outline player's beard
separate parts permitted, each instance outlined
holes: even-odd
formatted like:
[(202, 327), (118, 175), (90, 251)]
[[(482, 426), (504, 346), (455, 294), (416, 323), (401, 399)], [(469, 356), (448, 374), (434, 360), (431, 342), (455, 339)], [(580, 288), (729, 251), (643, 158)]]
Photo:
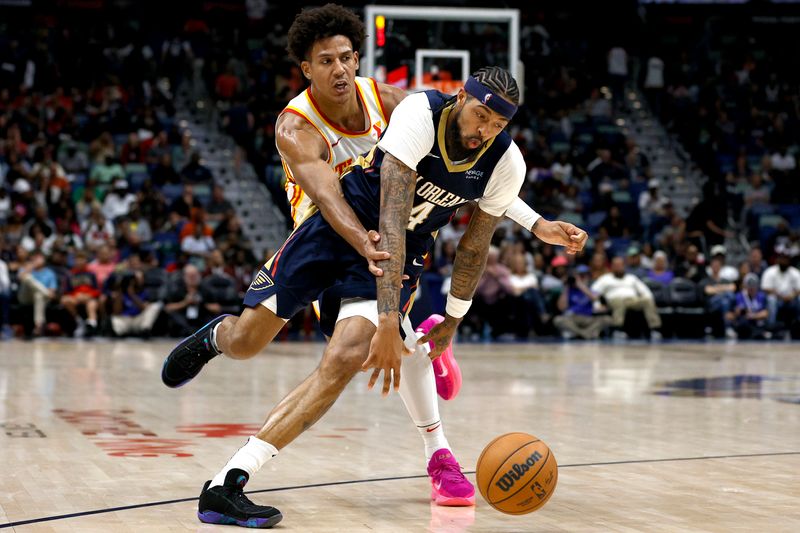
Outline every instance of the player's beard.
[(454, 109), (450, 116), (450, 123), (447, 128), (446, 137), (446, 146), (449, 157), (453, 161), (461, 161), (470, 158), (478, 152), (481, 148), (482, 144), (475, 149), (470, 149), (463, 144), (465, 140), (458, 124), (458, 120), (462, 110)]

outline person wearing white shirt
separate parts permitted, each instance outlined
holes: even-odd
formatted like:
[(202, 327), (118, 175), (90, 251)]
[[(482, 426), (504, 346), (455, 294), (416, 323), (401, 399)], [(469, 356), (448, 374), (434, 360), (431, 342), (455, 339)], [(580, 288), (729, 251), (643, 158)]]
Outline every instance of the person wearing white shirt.
[(779, 314), (788, 315), (789, 322), (793, 322), (800, 318), (800, 276), (800, 270), (790, 265), (790, 257), (784, 249), (779, 249), (777, 264), (768, 267), (764, 272), (761, 282), (761, 288), (766, 293), (769, 312), (768, 327), (775, 327)]
[(615, 256), (611, 264), (611, 271), (599, 277), (591, 286), (591, 291), (604, 298), (612, 314), (612, 326), (620, 328), (624, 325), (626, 311), (631, 310), (642, 310), (651, 332), (651, 338), (660, 340), (661, 319), (657, 310), (653, 294), (645, 284), (635, 276), (626, 272), (624, 258)]
[(771, 165), (773, 170), (784, 172), (790, 172), (796, 168), (796, 160), (793, 154), (788, 153), (786, 147), (782, 145), (776, 152), (771, 155)]
[(13, 337), (9, 323), (9, 309), (11, 293), (11, 283), (8, 266), (6, 262), (0, 259), (0, 339)]

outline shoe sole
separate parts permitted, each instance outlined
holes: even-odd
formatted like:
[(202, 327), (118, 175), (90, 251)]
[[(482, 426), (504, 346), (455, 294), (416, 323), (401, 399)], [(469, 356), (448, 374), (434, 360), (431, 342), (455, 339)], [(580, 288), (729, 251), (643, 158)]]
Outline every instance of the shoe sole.
[(166, 367), (168, 362), (172, 356), (185, 342), (193, 337), (207, 328), (221, 317), (222, 317), (223, 321), (225, 317), (233, 315), (225, 314), (218, 317), (214, 318), (193, 334), (181, 340), (178, 345), (174, 348), (163, 362), (161, 376), (162, 382), (167, 386), (171, 388), (178, 388), (184, 385), (196, 377), (196, 375), (189, 378), (177, 384), (170, 384), (166, 375)]
[[(460, 369), (453, 355), (453, 344), (452, 341), (442, 353), (441, 356), (432, 361), (438, 395), (445, 400), (450, 400), (456, 397), (460, 390), (462, 383), (462, 377)], [(437, 314), (433, 314), (419, 325), (416, 330), (419, 333), (427, 334), (434, 326), (444, 321), (444, 317)]]
[(432, 488), (431, 499), (439, 506), (465, 507), (470, 506), (475, 506), (475, 493), (470, 497), (447, 497), (437, 493), (435, 489)]
[(245, 520), (239, 520), (223, 514), (212, 511), (207, 511), (199, 512), (198, 510), (197, 517), (202, 522), (212, 524), (233, 525), (237, 525), (241, 527), (252, 528), (270, 528), (279, 523), (283, 519), (282, 514), (278, 514), (268, 518), (252, 518)]

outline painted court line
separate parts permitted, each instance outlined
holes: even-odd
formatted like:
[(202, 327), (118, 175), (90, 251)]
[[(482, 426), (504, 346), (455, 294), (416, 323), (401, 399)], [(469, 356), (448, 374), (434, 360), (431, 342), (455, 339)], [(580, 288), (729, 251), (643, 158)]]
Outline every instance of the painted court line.
[[(198, 497), (183, 498), (144, 503), (57, 515), (1, 524), (0, 529), (15, 527), (38, 523), (135, 509), (195, 501)], [(727, 455), (633, 460), (569, 464), (559, 465), (559, 469), (564, 468), (637, 464), (724, 459), (781, 456), (800, 455), (800, 450), (790, 452), (781, 452)], [(351, 480), (292, 486), (246, 491), (246, 494), (255, 494), (334, 486), (425, 478), (428, 475), (410, 475), (368, 479)], [(474, 471), (465, 471), (464, 474), (474, 474)]]

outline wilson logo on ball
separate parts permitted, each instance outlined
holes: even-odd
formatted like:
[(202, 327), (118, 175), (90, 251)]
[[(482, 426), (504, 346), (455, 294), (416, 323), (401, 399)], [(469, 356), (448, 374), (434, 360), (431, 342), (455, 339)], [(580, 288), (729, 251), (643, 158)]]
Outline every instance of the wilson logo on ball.
[(522, 463), (515, 463), (495, 484), (497, 487), (506, 492), (512, 488), (517, 480), (518, 480), (535, 465), (538, 460), (542, 459), (542, 455), (537, 451), (528, 457), (526, 461)]

